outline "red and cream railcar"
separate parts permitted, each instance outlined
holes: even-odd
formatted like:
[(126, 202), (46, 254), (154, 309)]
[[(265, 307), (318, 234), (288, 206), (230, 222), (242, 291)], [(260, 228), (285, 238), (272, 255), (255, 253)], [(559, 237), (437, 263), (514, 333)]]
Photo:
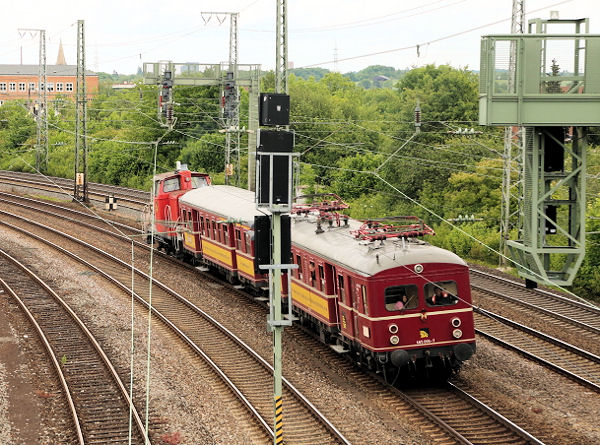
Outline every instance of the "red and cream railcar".
[(418, 366), (443, 365), (452, 368), (470, 357), (475, 349), (474, 329), (468, 270), (466, 263), (453, 253), (416, 240), (391, 239), (367, 242), (357, 240), (353, 235), (361, 226), (361, 222), (350, 219), (347, 225), (332, 226), (321, 233), (316, 233), (314, 224), (305, 218), (296, 217), (292, 226), (293, 258), (299, 268), (292, 273), (292, 296), (295, 305), (303, 310), (298, 315), (304, 322), (318, 326), (325, 340), (338, 345), (338, 349), (351, 350), (373, 369), (385, 369), (390, 364), (397, 369), (406, 365)]
[[(323, 231), (309, 217), (295, 216), (292, 225), (292, 258), (299, 267), (291, 276), (291, 294), (295, 313), (303, 324), (313, 329), (338, 352), (351, 352), (361, 362), (372, 368), (386, 372), (398, 368), (443, 367), (453, 369), (473, 355), (475, 344), (468, 269), (464, 261), (452, 253), (417, 240), (390, 239), (368, 242), (356, 240), (353, 234), (361, 227), (361, 222), (351, 219), (344, 225), (331, 225)], [(179, 198), (184, 250), (205, 264), (219, 269), (228, 277), (257, 288), (264, 287), (267, 279), (265, 275), (255, 273), (254, 262), (253, 228), (254, 216), (261, 214), (255, 208), (253, 192), (229, 186), (211, 186), (189, 191)]]
[(188, 192), (180, 198), (181, 219), (184, 223), (183, 236), (183, 248), (189, 253), (206, 265), (219, 269), (230, 281), (236, 279), (243, 283), (259, 288), (266, 287), (269, 278), (263, 274), (256, 274), (254, 267), (253, 233), (254, 216), (261, 214), (255, 209), (253, 192), (231, 186), (212, 186)]

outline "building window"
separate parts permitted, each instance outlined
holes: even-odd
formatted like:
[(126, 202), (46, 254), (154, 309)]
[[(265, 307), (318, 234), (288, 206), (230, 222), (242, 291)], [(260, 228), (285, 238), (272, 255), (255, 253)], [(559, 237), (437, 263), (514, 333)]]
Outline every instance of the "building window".
[(72, 92), (73, 90), (73, 83), (66, 83), (66, 91), (68, 92)]
[(44, 91), (44, 83), (40, 83), (39, 85), (39, 89), (40, 91)]
[(16, 83), (14, 82), (10, 82), (9, 85), (9, 91), (14, 91), (12, 92), (16, 91)]
[(29, 84), (29, 91), (33, 91), (32, 92), (36, 90), (36, 83), (32, 82), (30, 83)]
[(47, 86), (47, 91), (49, 92), (53, 92), (54, 90), (54, 83), (48, 83)]
[(63, 90), (63, 83), (61, 82), (57, 82), (56, 87), (56, 91), (58, 92), (62, 92)]
[(24, 82), (20, 82), (18, 85), (18, 90), (23, 92), (26, 91), (26, 84)]
[(7, 90), (7, 84), (5, 82), (1, 82), (3, 83), (0, 83), (0, 92), (6, 92)]

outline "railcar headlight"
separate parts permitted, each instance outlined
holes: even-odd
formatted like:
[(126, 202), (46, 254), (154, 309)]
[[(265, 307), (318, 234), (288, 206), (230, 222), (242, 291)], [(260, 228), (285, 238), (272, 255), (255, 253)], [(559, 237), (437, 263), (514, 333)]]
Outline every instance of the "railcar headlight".
[(390, 338), (390, 343), (393, 345), (397, 345), (399, 342), (399, 337), (396, 335), (392, 335)]
[(452, 333), (453, 337), (456, 339), (460, 339), (462, 336), (463, 335), (462, 330), (458, 329), (454, 329)]
[(451, 319), (451, 323), (453, 327), (457, 328), (461, 326), (461, 319), (457, 317), (455, 317)]
[(388, 327), (389, 332), (392, 334), (396, 334), (398, 331), (398, 326), (395, 324), (390, 324)]

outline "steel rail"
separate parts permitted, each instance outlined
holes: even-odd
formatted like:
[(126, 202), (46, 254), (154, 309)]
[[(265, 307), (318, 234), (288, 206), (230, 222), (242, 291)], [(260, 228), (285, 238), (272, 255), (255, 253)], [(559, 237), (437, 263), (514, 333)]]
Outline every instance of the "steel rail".
[(522, 300), (518, 298), (503, 294), (502, 293), (478, 286), (471, 283), (471, 287), (485, 294), (490, 294), (502, 299), (507, 300), (513, 303), (526, 307), (531, 310), (539, 312), (567, 323), (581, 328), (594, 333), (600, 335), (600, 329), (569, 317), (558, 313), (535, 305)]
[[(100, 345), (85, 324), (64, 300), (38, 276), (23, 264), (1, 249), (0, 254), (10, 261), (25, 273), (57, 301), (81, 330), (98, 354), (104, 363), (117, 387), (128, 406), (132, 407), (132, 416), (136, 426), (142, 437), (147, 438), (148, 436), (143, 423), (129, 396), (128, 392), (121, 380), (116, 370)], [(81, 443), (85, 443), (83, 437), (80, 424), (72, 398), (65, 379), (54, 353), (53, 349), (49, 343), (42, 329), (24, 303), (8, 285), (1, 278), (0, 280), (9, 291), (11, 295), (15, 297), (32, 322), (35, 326), (50, 355), (53, 362), (58, 371), (69, 402), (70, 409), (73, 410), (77, 419), (76, 423), (77, 433)], [(7, 224), (1, 220), (0, 223)]]
[[(272, 373), (274, 368), (239, 338), (211, 316), (199, 308), (193, 303), (164, 284), (136, 268), (133, 268), (136, 274), (146, 279), (164, 291), (169, 293), (206, 319), (250, 354), (258, 362)], [(308, 408), (315, 416), (342, 444), (349, 445), (350, 443), (336, 427), (296, 388), (285, 377), (283, 381), (286, 386), (298, 400)], [(0, 221), (3, 224), (40, 241), (56, 249), (96, 271), (131, 295), (132, 290), (98, 268), (71, 252), (55, 244), (25, 230), (4, 221)], [(4, 214), (42, 228), (62, 237), (66, 238), (95, 252), (131, 270), (131, 265), (100, 249), (70, 235), (49, 227), (42, 226), (38, 223), (8, 212), (0, 211), (0, 214)], [(271, 428), (251, 405), (247, 405), (250, 411), (257, 414), (261, 424), (267, 425), (269, 434), (274, 434)], [(151, 312), (157, 315), (162, 320), (167, 318), (153, 307)], [(135, 298), (144, 301), (144, 306), (148, 307), (148, 303), (141, 297), (134, 293)], [(244, 398), (242, 400), (245, 405), (251, 403)], [(193, 349), (201, 350), (195, 343)]]
[[(32, 314), (21, 299), (11, 287), (0, 277), (0, 286), (4, 288), (8, 295), (15, 299), (37, 332), (40, 339), (44, 346), (57, 374), (65, 395), (71, 416), (75, 427), (79, 445), (85, 445), (85, 444), (78, 415), (73, 400), (70, 389), (60, 365), (47, 338), (42, 329)], [(0, 249), (0, 254), (6, 258), (8, 254)]]
[(580, 308), (600, 315), (600, 307), (591, 304), (587, 304), (580, 301), (574, 300), (558, 294), (542, 289), (529, 289), (522, 283), (503, 277), (492, 274), (488, 272), (482, 271), (469, 266), (469, 271), (484, 277), (505, 283), (519, 288), (550, 297), (569, 305), (578, 307)]
[[(30, 180), (14, 177), (5, 178), (0, 175), (0, 183), (9, 184), (16, 186), (21, 186), (44, 191), (49, 191), (48, 188), (56, 189), (50, 192), (57, 193), (65, 192), (63, 190), (69, 188), (69, 184), (60, 185), (49, 182), (45, 182)], [(134, 210), (139, 210), (139, 207), (142, 207), (147, 204), (147, 201), (141, 201), (136, 199), (132, 199), (122, 195), (117, 196), (120, 200), (138, 207), (128, 207), (122, 204), (120, 205)], [(88, 190), (88, 194), (98, 197), (106, 197), (101, 193), (106, 192), (92, 188)], [(101, 198), (96, 198), (92, 200), (100, 202), (104, 202)], [(19, 184), (15, 184), (6, 181), (15, 181)], [(67, 196), (72, 197), (68, 193)]]
[(450, 382), (446, 384), (455, 391), (462, 397), (472, 404), (475, 405), (489, 415), (494, 418), (521, 437), (529, 442), (529, 443), (537, 445), (544, 445), (544, 443), (513, 422), (512, 421), (495, 410), (482, 402), (462, 389)]

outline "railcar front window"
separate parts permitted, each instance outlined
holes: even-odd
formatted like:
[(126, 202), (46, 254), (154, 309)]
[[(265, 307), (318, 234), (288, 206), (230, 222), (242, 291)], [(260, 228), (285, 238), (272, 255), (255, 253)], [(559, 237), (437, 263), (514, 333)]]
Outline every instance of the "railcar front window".
[(175, 191), (180, 189), (179, 179), (180, 178), (177, 177), (173, 178), (167, 179), (164, 181), (163, 188), (163, 192), (170, 192)]
[(192, 176), (192, 189), (195, 189), (207, 186), (207, 182), (205, 177), (201, 176)]
[(401, 311), (407, 309), (415, 309), (418, 305), (418, 289), (416, 285), (401, 285), (397, 286), (391, 286), (386, 288), (384, 294), (386, 310), (392, 312)]
[(425, 295), (427, 306), (447, 306), (456, 304), (458, 301), (458, 296), (457, 285), (455, 281), (442, 281), (438, 282), (425, 284)]

